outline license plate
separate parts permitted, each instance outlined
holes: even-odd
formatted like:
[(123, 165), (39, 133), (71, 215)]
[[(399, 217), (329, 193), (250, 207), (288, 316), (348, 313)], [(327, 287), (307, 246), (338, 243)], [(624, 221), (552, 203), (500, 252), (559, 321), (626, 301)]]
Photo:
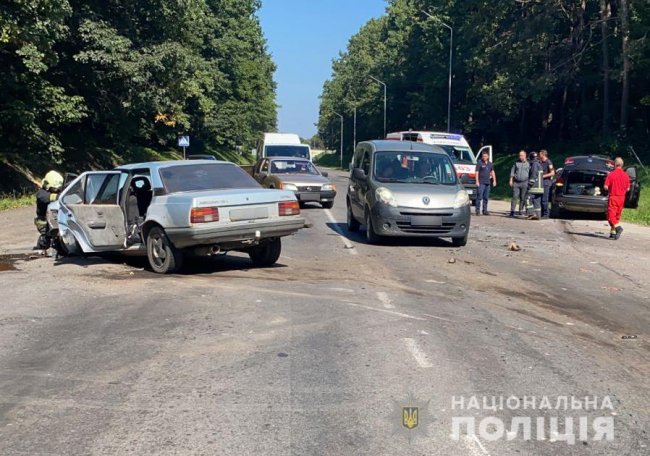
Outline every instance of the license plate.
[(442, 226), (442, 216), (411, 216), (411, 226)]
[(299, 194), (299, 199), (302, 201), (320, 201), (320, 193), (303, 193)]
[(230, 210), (229, 217), (231, 221), (240, 221), (262, 219), (268, 218), (268, 208), (264, 207), (259, 207), (257, 208), (250, 208), (234, 209)]

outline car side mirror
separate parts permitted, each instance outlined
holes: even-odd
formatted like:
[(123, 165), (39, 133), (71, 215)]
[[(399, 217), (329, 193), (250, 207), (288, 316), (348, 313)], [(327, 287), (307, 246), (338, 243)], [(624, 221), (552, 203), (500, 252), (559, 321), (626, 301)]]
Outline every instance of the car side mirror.
[(328, 177), (329, 175), (329, 173), (325, 171), (322, 171), (321, 174), (323, 177)]
[(352, 171), (352, 176), (354, 179), (361, 180), (366, 180), (367, 178), (366, 174), (363, 169), (359, 168), (354, 168)]

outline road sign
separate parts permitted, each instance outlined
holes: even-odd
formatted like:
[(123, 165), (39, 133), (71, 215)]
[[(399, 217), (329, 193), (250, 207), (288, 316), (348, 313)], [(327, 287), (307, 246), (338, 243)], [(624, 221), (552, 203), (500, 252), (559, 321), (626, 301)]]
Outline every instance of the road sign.
[(181, 147), (189, 147), (190, 145), (190, 137), (188, 136), (180, 136), (178, 139), (178, 146)]

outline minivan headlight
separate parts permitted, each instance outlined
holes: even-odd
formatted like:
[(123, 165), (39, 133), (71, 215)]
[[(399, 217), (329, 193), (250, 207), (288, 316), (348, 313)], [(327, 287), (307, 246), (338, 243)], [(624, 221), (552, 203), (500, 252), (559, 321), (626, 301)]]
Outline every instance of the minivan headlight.
[(387, 188), (383, 187), (376, 188), (376, 196), (377, 200), (392, 207), (397, 207), (397, 201), (394, 196), (392, 192)]
[(456, 208), (461, 208), (470, 204), (470, 200), (469, 195), (466, 190), (462, 190), (457, 193), (455, 198), (453, 207)]

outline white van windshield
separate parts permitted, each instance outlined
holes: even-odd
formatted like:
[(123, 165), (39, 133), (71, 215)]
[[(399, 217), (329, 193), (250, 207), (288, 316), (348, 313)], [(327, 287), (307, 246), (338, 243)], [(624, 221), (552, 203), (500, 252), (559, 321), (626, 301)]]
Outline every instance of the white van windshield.
[(454, 163), (463, 164), (476, 164), (476, 159), (472, 151), (467, 147), (461, 146), (441, 145), (437, 145), (440, 147), (448, 154)]
[(457, 184), (456, 173), (450, 160), (444, 155), (417, 151), (401, 152), (385, 152), (375, 153), (374, 166), (374, 179), (379, 182), (412, 183), (416, 184), (453, 185)]
[(302, 145), (269, 145), (265, 147), (265, 157), (298, 157), (303, 158), (310, 159), (309, 152), (309, 147)]

